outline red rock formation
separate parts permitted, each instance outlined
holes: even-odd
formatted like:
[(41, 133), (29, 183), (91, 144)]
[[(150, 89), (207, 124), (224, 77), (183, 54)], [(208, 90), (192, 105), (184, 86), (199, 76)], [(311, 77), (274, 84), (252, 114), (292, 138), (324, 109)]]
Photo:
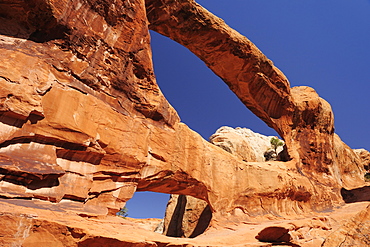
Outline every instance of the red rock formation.
[[(208, 204), (203, 200), (189, 196), (181, 195), (172, 195), (167, 205), (164, 221), (164, 234), (168, 236), (177, 237), (193, 237), (197, 236), (205, 230), (208, 226), (212, 217)], [(270, 137), (259, 134), (245, 128), (234, 128), (223, 126), (216, 131), (210, 138), (211, 143), (234, 155), (239, 160), (251, 162), (264, 162), (265, 160), (264, 153), (271, 148)], [(279, 147), (278, 151), (281, 152), (283, 148)]]
[[(330, 105), (318, 95), (312, 88), (304, 87), (290, 88), (287, 78), (259, 51), (257, 47), (246, 38), (229, 27), (220, 19), (210, 13), (192, 0), (175, 1), (167, 0), (159, 1), (149, 0), (146, 3), (150, 28), (178, 42), (186, 47), (206, 63), (209, 68), (222, 79), (247, 107), (270, 126), (275, 129), (285, 142), (290, 156), (297, 165), (297, 169), (315, 183), (329, 186), (342, 185), (344, 178), (338, 178), (333, 170), (333, 166), (339, 166), (344, 162), (336, 157), (334, 153), (334, 120)], [(344, 181), (345, 186), (358, 186), (362, 183), (353, 183), (349, 184)], [(360, 164), (356, 162), (352, 168), (357, 169)], [(333, 196), (330, 200), (339, 200)], [(357, 177), (357, 181), (361, 181), (361, 177)]]
[[(258, 246), (272, 246), (272, 243), (266, 243), (258, 242), (255, 238), (263, 229), (273, 226), (289, 230), (292, 240), (287, 246), (297, 245), (302, 246), (321, 246), (326, 237), (327, 239), (324, 246), (336, 246), (345, 239), (347, 228), (349, 237), (347, 241), (355, 246), (360, 246), (366, 242), (366, 236), (368, 228), (368, 219), (366, 213), (368, 203), (356, 204), (351, 204), (340, 210), (324, 214), (318, 214), (314, 217), (308, 217), (304, 219), (287, 219), (277, 218), (273, 220), (265, 220), (261, 222), (230, 222), (222, 227), (212, 228), (204, 234), (194, 239), (171, 238), (146, 230), (140, 225), (128, 219), (112, 216), (102, 216), (98, 212), (94, 212), (92, 207), (82, 208), (80, 204), (71, 202), (57, 205), (47, 202), (32, 200), (34, 201), (0, 199), (0, 207), (2, 211), (0, 218), (2, 225), (7, 226), (1, 228), (0, 245), (4, 246), (21, 245), (26, 247), (37, 246), (147, 246), (234, 246), (240, 245), (257, 247)], [(330, 245), (329, 241), (336, 241)], [(87, 217), (86, 212), (91, 214)]]
[(275, 226), (271, 226), (273, 227), (268, 227), (259, 232), (255, 239), (257, 239), (262, 242), (276, 242), (280, 243), (281, 242), (288, 243), (291, 241), (291, 237), (289, 233), (289, 229), (287, 229), (283, 227)]
[[(3, 89), (1, 93), (1, 136), (3, 164), (7, 162), (18, 167), (2, 166), (5, 175), (1, 187), (4, 195), (11, 197), (35, 197), (57, 202), (64, 198), (91, 203), (103, 202), (110, 208), (119, 208), (122, 203), (130, 198), (135, 190), (141, 167), (148, 154), (145, 139), (149, 132), (143, 120), (157, 124), (171, 126), (179, 121), (177, 114), (164, 98), (156, 84), (153, 72), (149, 42), (149, 36), (143, 2), (139, 1), (130, 3), (120, 2), (115, 3), (92, 1), (85, 2), (41, 1), (27, 2), (9, 1), (1, 4), (2, 20), (0, 25), (1, 35), (0, 56), (2, 61), (0, 82)], [(37, 183), (39, 188), (33, 188), (30, 184)]]
[[(263, 215), (269, 218), (287, 217), (331, 209), (344, 204), (339, 189), (363, 185), (363, 177), (360, 159), (333, 134), (333, 118), (330, 105), (319, 97), (314, 90), (306, 87), (290, 88), (287, 79), (253, 44), (193, 1), (113, 1), (81, 0), (73, 1), (39, 0), (25, 1), (9, 0), (0, 3), (0, 173), (1, 219), (7, 227), (2, 227), (0, 241), (3, 245), (42, 246), (81, 246), (104, 245), (161, 246), (165, 244), (198, 246), (211, 244), (218, 245), (248, 243), (242, 236), (251, 229), (242, 226), (235, 236), (222, 225), (230, 226), (231, 222), (251, 221)], [(183, 44), (204, 60), (211, 69), (222, 78), (246, 105), (284, 138), (291, 160), (287, 162), (245, 162), (204, 140), (180, 121), (177, 114), (164, 97), (157, 86), (153, 72), (149, 42), (148, 19), (152, 28)], [(132, 223), (108, 215), (118, 211), (137, 189), (194, 196), (207, 202), (213, 213), (211, 228), (206, 234), (192, 241), (173, 239), (135, 228)], [(215, 239), (221, 229), (223, 238)], [(261, 228), (247, 241), (252, 241)]]

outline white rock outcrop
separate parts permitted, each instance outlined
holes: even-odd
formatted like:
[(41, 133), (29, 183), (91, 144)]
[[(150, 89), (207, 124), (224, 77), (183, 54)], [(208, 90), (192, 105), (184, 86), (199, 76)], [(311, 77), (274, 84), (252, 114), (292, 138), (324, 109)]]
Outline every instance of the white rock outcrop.
[[(254, 132), (247, 128), (243, 128), (239, 127), (235, 128), (224, 126), (218, 129), (210, 138), (210, 142), (245, 161), (254, 162), (262, 162), (266, 160), (264, 154), (270, 150), (271, 150), (271, 145), (270, 140), (275, 136), (267, 136)], [(277, 153), (279, 153), (283, 150), (283, 146), (277, 147)]]

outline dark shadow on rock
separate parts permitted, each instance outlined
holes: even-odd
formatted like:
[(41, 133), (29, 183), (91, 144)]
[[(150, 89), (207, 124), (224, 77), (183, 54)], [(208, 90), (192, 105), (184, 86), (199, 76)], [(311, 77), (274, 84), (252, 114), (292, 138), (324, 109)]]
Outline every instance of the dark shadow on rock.
[(184, 233), (183, 232), (181, 225), (182, 227), (182, 222), (185, 210), (187, 200), (185, 195), (179, 195), (178, 197), (178, 201), (177, 203), (174, 211), (169, 224), (166, 236), (175, 237), (182, 237)]
[(22, 128), (22, 126), (26, 123), (26, 119), (20, 119), (19, 115), (11, 112), (0, 112), (0, 122), (4, 124), (9, 126), (13, 126), (18, 128)]
[(41, 115), (34, 111), (32, 112), (31, 112), (27, 119), (29, 121), (30, 121), (31, 124), (37, 124), (37, 122), (45, 118), (44, 117), (44, 116)]
[[(129, 242), (123, 241), (116, 239), (107, 237), (103, 237), (100, 236), (96, 237), (91, 237), (84, 240), (78, 243), (78, 247), (89, 247), (114, 246), (120, 247), (127, 246), (134, 246), (135, 244)], [(144, 246), (144, 245), (145, 244), (141, 245)]]
[[(65, 39), (67, 35), (71, 33), (70, 28), (59, 23), (60, 22), (54, 15), (51, 5), (46, 1), (34, 0), (32, 1), (17, 1), (16, 4), (3, 3), (0, 0), (0, 34), (12, 37), (27, 39), (40, 43), (58, 39)], [(15, 28), (8, 28), (8, 26), (12, 26)]]
[(370, 186), (363, 186), (365, 187), (355, 188), (357, 189), (348, 190), (344, 188), (341, 189), (341, 195), (343, 199), (346, 203), (353, 203), (357, 202), (370, 201)]
[(26, 186), (28, 189), (33, 190), (44, 188), (49, 188), (56, 187), (60, 185), (59, 178), (62, 175), (58, 174), (52, 174), (44, 176), (43, 177), (42, 179), (34, 179), (27, 185)]
[(59, 186), (59, 177), (60, 177), (65, 174), (62, 173), (58, 174), (46, 174), (48, 175), (33, 174), (25, 172), (9, 171), (5, 169), (1, 168), (0, 169), (0, 175), (4, 176), (3, 177), (2, 180), (13, 184), (24, 186), (30, 190), (34, 190), (42, 188), (50, 188), (54, 187)]
[(2, 178), (2, 180), (13, 184), (25, 186), (29, 189), (34, 190), (42, 188), (49, 188), (54, 187), (59, 185), (59, 177), (63, 176), (65, 172), (61, 167), (56, 164), (52, 165), (50, 163), (32, 159), (28, 157), (17, 157), (17, 153), (12, 153), (8, 155), (6, 154), (0, 154), (0, 175)]
[(200, 216), (198, 220), (198, 223), (196, 227), (192, 233), (189, 237), (189, 238), (193, 238), (205, 232), (205, 231), (208, 227), (212, 218), (212, 212), (209, 205), (207, 205), (204, 209)]
[(60, 148), (59, 147), (56, 151), (57, 158), (61, 158), (66, 160), (78, 162), (84, 162), (89, 163), (95, 165), (99, 165), (101, 161), (104, 156), (104, 153), (100, 152), (96, 152), (84, 150), (75, 150)]
[(285, 246), (298, 247), (302, 247), (300, 245), (289, 242), (287, 243), (272, 243), (272, 246)]

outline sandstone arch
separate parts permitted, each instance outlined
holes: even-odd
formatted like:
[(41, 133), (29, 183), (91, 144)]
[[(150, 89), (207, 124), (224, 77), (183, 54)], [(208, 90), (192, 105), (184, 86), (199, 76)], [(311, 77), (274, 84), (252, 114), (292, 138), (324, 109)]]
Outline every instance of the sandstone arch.
[[(33, 96), (35, 102), (26, 101), (29, 92), (18, 92), (19, 102), (6, 101), (3, 116), (9, 116), (16, 121), (18, 113), (26, 122), (34, 112), (41, 116), (40, 121), (26, 123), (19, 130), (12, 127), (14, 133), (4, 137), (4, 141), (24, 139), (28, 142), (43, 143), (52, 147), (56, 142), (75, 143), (71, 146), (60, 144), (57, 159), (73, 161), (73, 156), (87, 162), (94, 156), (98, 157), (98, 165), (109, 166), (118, 162), (123, 164), (123, 168), (116, 167), (109, 171), (95, 171), (98, 185), (106, 177), (112, 180), (112, 188), (103, 190), (106, 194), (116, 190), (116, 182), (130, 181), (131, 185), (120, 188), (158, 191), (191, 195), (208, 201), (214, 211), (231, 212), (235, 199), (244, 211), (252, 210), (241, 197), (248, 183), (241, 183), (233, 193), (225, 193), (217, 189), (222, 182), (215, 178), (224, 176), (221, 166), (226, 170), (245, 169), (254, 169), (252, 164), (241, 163), (216, 149), (180, 123), (175, 111), (170, 107), (159, 90), (154, 78), (150, 61), (150, 53), (147, 34), (143, 37), (147, 40), (137, 48), (129, 45), (147, 29), (142, 24), (146, 17), (140, 16), (129, 21), (124, 18), (111, 22), (91, 5), (62, 5), (51, 2), (45, 4), (59, 24), (73, 31), (53, 40), (45, 40), (38, 45), (25, 39), (16, 53), (20, 59), (7, 61), (7, 67), (18, 68), (18, 61), (27, 58), (30, 64), (39, 64), (33, 71), (20, 69), (11, 75), (9, 71), (4, 71), (4, 83), (15, 82), (20, 84), (32, 82), (34, 87), (45, 88)], [(293, 161), (275, 166), (283, 172), (294, 167), (305, 176), (301, 179), (312, 181), (311, 189), (297, 185), (297, 189), (316, 196), (313, 187), (329, 185), (336, 190), (316, 197), (315, 206), (324, 203), (323, 208), (340, 202), (339, 189), (348, 182), (349, 187), (353, 181), (346, 178), (346, 173), (334, 174), (337, 169), (341, 170), (343, 161), (335, 159), (334, 148), (333, 117), (330, 106), (310, 88), (289, 88), (288, 80), (252, 43), (192, 1), (167, 2), (163, 1), (147, 1), (146, 4), (150, 27), (185, 45), (203, 60), (214, 72), (220, 76), (249, 108), (284, 138)], [(82, 109), (79, 105), (97, 105), (100, 100), (105, 100), (111, 108), (101, 107), (102, 112), (116, 123), (116, 137), (102, 129), (114, 126), (99, 120), (100, 115), (91, 115), (86, 107)], [(227, 179), (232, 187), (249, 177), (250, 171), (239, 175), (228, 174)], [(123, 67), (121, 71), (109, 74), (100, 70), (98, 66), (105, 66), (108, 60), (110, 66)], [(294, 198), (278, 182), (273, 190), (285, 198)], [(127, 37), (127, 28), (121, 24), (128, 22), (141, 28)], [(3, 55), (5, 59), (8, 53), (6, 49), (14, 45), (17, 39), (9, 37)], [(87, 189), (94, 200), (99, 197), (99, 192)], [(28, 49), (36, 50), (36, 56), (25, 55)], [(73, 12), (73, 7), (83, 7), (83, 12)], [(26, 80), (15, 77), (20, 74), (27, 74)], [(64, 83), (70, 88), (66, 91), (58, 85)], [(79, 200), (88, 200), (89, 196), (78, 196)], [(35, 136), (31, 137), (24, 133), (24, 128)], [(132, 131), (127, 131), (128, 126), (137, 125)], [(51, 200), (57, 201), (64, 197), (60, 195)], [(94, 24), (96, 20), (103, 22), (102, 26)], [(319, 178), (324, 174), (326, 178), (323, 183)], [(271, 169), (266, 167), (262, 173), (268, 173)], [(76, 19), (75, 13), (84, 13)], [(168, 16), (177, 16), (176, 22)], [(79, 115), (80, 121), (71, 116)], [(127, 144), (119, 142), (123, 137)], [(135, 5), (138, 10), (144, 6)], [(233, 67), (225, 68), (226, 63)], [(206, 178), (210, 173), (213, 179)], [(81, 30), (88, 30), (87, 35)]]
[(223, 21), (206, 10), (192, 0), (178, 1), (154, 1), (148, 0), (146, 4), (148, 18), (150, 23), (150, 28), (178, 42), (186, 47), (206, 63), (206, 65), (222, 79), (247, 107), (271, 127), (275, 129), (285, 141), (288, 148), (288, 154), (297, 162), (297, 168), (312, 179), (317, 181), (312, 171), (329, 175), (328, 184), (346, 182), (346, 178), (335, 178), (332, 169), (333, 164), (339, 164), (335, 161), (334, 152), (334, 118), (330, 105), (324, 100), (318, 96), (314, 89), (306, 87), (296, 87), (291, 89), (288, 80), (280, 70), (273, 65), (254, 44), (245, 37), (229, 27)]
[[(362, 183), (360, 160), (334, 133), (332, 112), (328, 103), (323, 100), (310, 88), (300, 87), (291, 89), (285, 76), (250, 42), (193, 1), (146, 1), (141, 0), (127, 1), (51, 1), (37, 1), (46, 5), (56, 22), (70, 31), (54, 37), (41, 39), (37, 41), (1, 32), (0, 41), (0, 129), (0, 166), (0, 190), (2, 209), (7, 214), (1, 215), (13, 228), (6, 229), (13, 233), (4, 243), (13, 243), (17, 228), (33, 233), (18, 241), (30, 241), (38, 236), (37, 229), (52, 230), (51, 223), (56, 229), (48, 236), (56, 241), (55, 236), (83, 246), (94, 240), (115, 243), (124, 236), (139, 244), (137, 236), (133, 239), (123, 233), (115, 231), (101, 233), (101, 229), (92, 227), (88, 217), (97, 217), (115, 213), (132, 195), (136, 189), (192, 195), (208, 202), (214, 215), (212, 221), (214, 226), (232, 218), (242, 220), (268, 214), (276, 217), (328, 210), (344, 204), (339, 192), (342, 187), (351, 188)], [(163, 96), (155, 82), (151, 61), (148, 30), (148, 18), (150, 28), (166, 35), (186, 46), (206, 62), (208, 66), (220, 76), (249, 108), (284, 138), (291, 160), (287, 162), (248, 163), (242, 161), (204, 140), (180, 121), (176, 113)], [(153, 246), (171, 242), (166, 238), (156, 236)], [(89, 233), (81, 233), (81, 216)], [(53, 212), (57, 217), (49, 220), (45, 208)], [(16, 8), (19, 1), (11, 0), (6, 3)], [(68, 225), (63, 220), (63, 214), (70, 216)], [(36, 180), (41, 187), (27, 186)], [(30, 5), (28, 11), (35, 10)]]

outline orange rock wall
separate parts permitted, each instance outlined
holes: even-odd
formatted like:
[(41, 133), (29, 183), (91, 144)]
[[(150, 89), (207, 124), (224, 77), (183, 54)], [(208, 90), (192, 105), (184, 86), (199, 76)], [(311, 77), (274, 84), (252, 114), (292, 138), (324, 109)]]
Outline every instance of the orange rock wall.
[[(0, 196), (11, 203), (20, 200), (26, 212), (32, 211), (36, 204), (26, 204), (30, 201), (52, 203), (49, 211), (56, 212), (64, 207), (71, 211), (78, 211), (75, 216), (101, 217), (118, 211), (136, 190), (189, 195), (207, 201), (213, 213), (212, 226), (232, 219), (240, 221), (263, 215), (286, 216), (328, 210), (344, 204), (340, 192), (342, 187), (349, 189), (363, 184), (362, 163), (354, 153), (334, 135), (333, 116), (329, 104), (320, 98), (312, 88), (300, 87), (291, 89), (285, 76), (249, 41), (193, 1), (102, 1), (11, 0), (0, 3), (0, 162)], [(180, 121), (176, 112), (165, 99), (156, 83), (152, 66), (148, 25), (152, 29), (168, 36), (184, 45), (205, 61), (210, 68), (223, 79), (243, 102), (258, 116), (277, 131), (285, 141), (291, 160), (287, 162), (245, 162), (206, 141)], [(19, 226), (32, 227), (26, 217), (8, 211), (10, 219), (14, 216)], [(15, 227), (10, 234), (4, 230), (4, 236), (14, 236)], [(68, 226), (68, 218), (58, 224)], [(59, 237), (55, 230), (51, 238)], [(32, 241), (25, 237), (22, 242)]]
[[(355, 162), (343, 162), (343, 155), (334, 156), (333, 118), (329, 104), (317, 96), (313, 89), (303, 87), (290, 89), (285, 77), (252, 43), (195, 3), (184, 1), (172, 5), (171, 13), (176, 16), (180, 8), (186, 10), (192, 22), (180, 24), (196, 29), (177, 28), (178, 22), (171, 23), (164, 33), (186, 45), (224, 79), (248, 107), (282, 135), (292, 158), (291, 162), (273, 164), (265, 163), (256, 165), (239, 161), (232, 156), (211, 145), (178, 121), (178, 116), (162, 95), (155, 81), (152, 67), (146, 16), (143, 2), (106, 4), (92, 1), (85, 3), (76, 1), (71, 4), (52, 1), (29, 4), (16, 2), (12, 5), (3, 4), (8, 20), (24, 31), (3, 32), (1, 46), (2, 115), (2, 145), (1, 154), (6, 164), (1, 189), (6, 197), (33, 197), (56, 202), (66, 199), (106, 206), (114, 211), (130, 198), (136, 189), (193, 195), (208, 202), (214, 212), (232, 212), (239, 207), (244, 212), (262, 213), (271, 212), (289, 212), (288, 208), (299, 208), (305, 211), (312, 207), (321, 210), (341, 203), (340, 187), (359, 184), (358, 173), (345, 171), (357, 168), (356, 158), (339, 142), (338, 149), (350, 154), (345, 157)], [(163, 8), (148, 1), (146, 5), (151, 27), (162, 32), (167, 14), (162, 12)], [(205, 42), (199, 42), (208, 35), (221, 44), (211, 43), (206, 46), (212, 53), (204, 53)], [(30, 11), (41, 14), (46, 23), (36, 22)], [(232, 69), (222, 69), (225, 64), (232, 64), (239, 71), (236, 75)], [(161, 12), (159, 26), (152, 20)], [(190, 11), (192, 5), (198, 12)], [(293, 183), (291, 177), (300, 182)], [(79, 184), (78, 188), (69, 184)], [(343, 168), (344, 163), (351, 167)]]

